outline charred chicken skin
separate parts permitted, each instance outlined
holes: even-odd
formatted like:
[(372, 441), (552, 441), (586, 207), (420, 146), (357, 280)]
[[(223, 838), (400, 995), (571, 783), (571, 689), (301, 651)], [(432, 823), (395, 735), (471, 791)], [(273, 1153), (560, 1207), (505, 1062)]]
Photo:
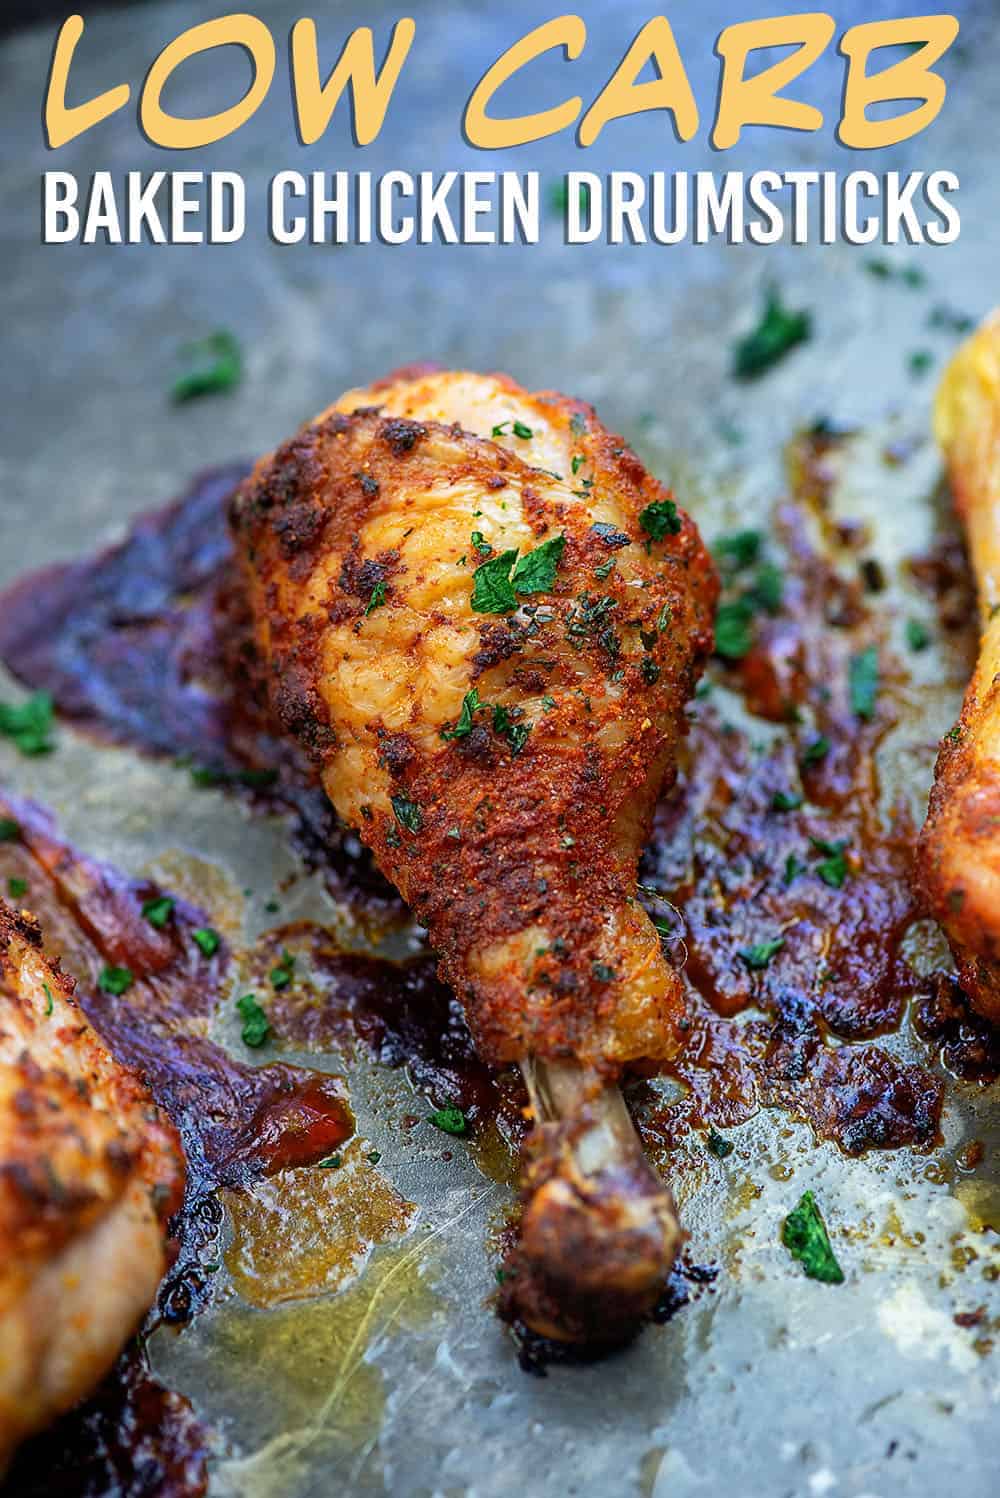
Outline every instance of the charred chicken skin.
[(943, 376), (935, 407), (935, 432), (946, 459), (955, 507), (965, 527), (979, 595), (981, 634), (979, 656), (958, 723), (942, 741), (928, 816), (920, 842), (921, 878), (928, 905), (950, 938), (963, 988), (976, 1008), (994, 1023), (1000, 1024), (1000, 312), (995, 312), (960, 349)]
[(480, 1053), (490, 1063), (522, 1065), (536, 1122), (526, 1150), (523, 1217), (517, 1271), (505, 1284), (518, 1315), (542, 1333), (575, 1340), (621, 1340), (649, 1308), (673, 1262), (680, 1236), (670, 1194), (646, 1161), (615, 1082), (626, 1066), (664, 1063), (677, 1052), (683, 989), (636, 894), (637, 863), (658, 794), (672, 772), (683, 708), (711, 645), (716, 579), (695, 527), (619, 438), (605, 431), (590, 408), (554, 393), (529, 394), (506, 377), (413, 369), (347, 395), (262, 462), (233, 499), (232, 522), (246, 577), (272, 708), (284, 730), (308, 746), (339, 816), (357, 831), (428, 931), (443, 977), (460, 997)]
[(0, 1242), (0, 1471), (19, 1442), (70, 1407), (101, 1380), (152, 1301), (166, 1265), (166, 1219), (180, 1205), (183, 1171), (178, 1139), (138, 1080), (110, 1056), (74, 1001), (72, 982), (45, 959), (37, 924), (0, 903)]

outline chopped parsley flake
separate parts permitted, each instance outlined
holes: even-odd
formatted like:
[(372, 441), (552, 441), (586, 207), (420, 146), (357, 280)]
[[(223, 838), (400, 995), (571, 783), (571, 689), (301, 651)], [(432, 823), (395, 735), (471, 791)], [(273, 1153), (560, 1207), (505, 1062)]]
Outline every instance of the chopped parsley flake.
[(158, 929), (165, 927), (171, 917), (175, 907), (175, 900), (169, 896), (158, 896), (144, 903), (142, 907), (142, 916), (153, 926)]
[(476, 530), (471, 533), (471, 542), (474, 549), (482, 555), (489, 555), (493, 548), (485, 539), (481, 531)]
[(873, 645), (851, 657), (848, 669), (848, 682), (851, 711), (857, 716), (867, 721), (871, 720), (874, 716), (879, 680), (879, 664), (877, 647)]
[(784, 937), (777, 937), (756, 944), (746, 949), (741, 949), (739, 954), (750, 970), (762, 970), (767, 967), (771, 960), (785, 945)]
[(927, 627), (919, 620), (911, 618), (906, 621), (905, 631), (907, 643), (910, 649), (918, 653), (926, 649), (930, 643), (931, 637)]
[(19, 824), (11, 818), (0, 818), (0, 842), (16, 841), (19, 839), (21, 830)]
[(449, 741), (467, 736), (472, 731), (474, 714), (483, 706), (477, 688), (473, 688), (464, 696), (460, 713), (453, 728), (441, 730), (440, 737), (444, 740)]
[(271, 1032), (271, 1027), (266, 1014), (257, 1001), (254, 993), (248, 993), (238, 999), (236, 1005), (237, 1010), (242, 1020), (241, 1037), (245, 1045), (251, 1048), (258, 1048), (266, 1042)]
[(171, 398), (177, 404), (209, 394), (228, 391), (239, 385), (243, 371), (242, 353), (238, 341), (231, 332), (220, 330), (202, 339), (191, 342), (183, 346), (181, 353), (188, 366), (171, 387)]
[(833, 1251), (822, 1215), (811, 1191), (805, 1191), (796, 1208), (785, 1219), (782, 1229), (782, 1242), (794, 1259), (800, 1262), (806, 1275), (823, 1283), (834, 1284), (844, 1283), (844, 1274)]
[(807, 745), (801, 756), (801, 763), (803, 767), (808, 768), (814, 767), (823, 761), (830, 752), (831, 746), (829, 738), (824, 735), (819, 735)]
[(753, 632), (752, 627), (753, 605), (746, 597), (721, 604), (717, 610), (715, 630), (715, 651), (728, 660), (742, 660), (750, 651), (753, 645)]
[(342, 1163), (342, 1156), (339, 1154), (333, 1154), (317, 1162), (318, 1168), (325, 1169), (337, 1169), (341, 1167)]
[(269, 979), (274, 989), (279, 990), (289, 987), (293, 980), (295, 963), (295, 957), (285, 949), (283, 949), (280, 963), (270, 970)]
[(784, 869), (784, 882), (786, 886), (791, 884), (796, 877), (805, 871), (806, 865), (800, 861), (793, 852), (787, 856)]
[(21, 754), (30, 757), (40, 756), (51, 752), (55, 747), (52, 739), (53, 719), (53, 699), (47, 692), (36, 692), (19, 704), (0, 703), (0, 733), (10, 739)]
[(511, 575), (511, 581), (516, 592), (524, 595), (550, 591), (554, 582), (556, 570), (566, 544), (566, 536), (562, 534), (552, 538), (517, 560)]
[(933, 365), (934, 357), (930, 350), (920, 349), (910, 353), (907, 359), (907, 368), (912, 377), (919, 378), (926, 374)]
[(419, 833), (423, 826), (423, 813), (421, 807), (415, 802), (402, 795), (397, 794), (390, 798), (396, 820), (400, 826), (413, 833)]
[(557, 567), (566, 543), (565, 535), (558, 535), (521, 557), (515, 549), (505, 551), (478, 566), (473, 573), (472, 609), (478, 612), (503, 613), (515, 609), (518, 603), (517, 594), (525, 595), (552, 590)]
[(370, 615), (375, 609), (384, 605), (386, 601), (386, 585), (383, 580), (379, 580), (375, 584), (372, 589), (369, 600), (364, 612), (366, 617)]
[(709, 1132), (705, 1142), (705, 1146), (709, 1153), (720, 1159), (726, 1158), (733, 1152), (735, 1145), (712, 1127)]
[(42, 986), (46, 999), (46, 1007), (44, 1013), (45, 1017), (51, 1016), (54, 1006), (54, 1001), (52, 993), (48, 983), (43, 982)]
[(741, 570), (754, 564), (760, 555), (763, 539), (761, 531), (747, 529), (724, 535), (717, 539), (713, 548), (713, 553), (721, 566), (735, 570)]
[(456, 1106), (447, 1106), (431, 1113), (428, 1117), (428, 1121), (440, 1130), (454, 1136), (462, 1136), (468, 1132), (468, 1122), (464, 1111)]
[(133, 972), (128, 967), (106, 965), (101, 971), (98, 978), (98, 986), (101, 991), (113, 996), (120, 996), (125, 993), (134, 981)]
[(767, 291), (764, 311), (755, 328), (735, 345), (733, 353), (733, 374), (740, 379), (757, 379), (779, 362), (798, 344), (809, 339), (811, 332), (811, 315), (805, 310), (791, 311), (783, 306), (780, 295), (776, 288), (772, 287)]
[(192, 939), (206, 958), (212, 957), (217, 951), (221, 942), (220, 936), (214, 929), (206, 927), (197, 929), (192, 932)]
[(641, 511), (638, 518), (640, 526), (655, 541), (662, 540), (667, 534), (676, 535), (681, 531), (682, 523), (675, 502), (671, 499), (653, 501)]
[(649, 655), (645, 655), (640, 664), (640, 673), (644, 682), (649, 685), (653, 685), (659, 680), (661, 672), (658, 664)]
[(815, 850), (825, 855), (824, 859), (816, 866), (816, 873), (830, 887), (840, 889), (848, 876), (848, 866), (844, 851), (849, 845), (849, 840), (841, 839), (833, 842), (813, 837), (810, 840)]
[(21, 899), (27, 893), (28, 887), (28, 882), (24, 878), (12, 877), (8, 879), (7, 889), (10, 897), (14, 899)]
[(492, 721), (493, 731), (507, 741), (514, 756), (518, 755), (524, 747), (531, 730), (531, 724), (516, 721), (508, 707), (498, 704), (493, 707)]
[(800, 793), (792, 792), (776, 791), (773, 795), (771, 801), (771, 808), (776, 811), (787, 812), (799, 809), (803, 803), (803, 797)]

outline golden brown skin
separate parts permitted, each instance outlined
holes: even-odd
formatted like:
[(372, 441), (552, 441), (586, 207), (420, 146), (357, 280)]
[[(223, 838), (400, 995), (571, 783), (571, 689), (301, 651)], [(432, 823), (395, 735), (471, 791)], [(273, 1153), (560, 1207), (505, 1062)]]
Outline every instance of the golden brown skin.
[[(695, 527), (625, 445), (601, 426), (590, 408), (555, 394), (530, 395), (506, 377), (412, 369), (346, 396), (261, 463), (234, 499), (232, 515), (274, 710), (284, 728), (309, 748), (337, 811), (359, 834), (428, 930), (444, 978), (461, 998), (480, 1053), (490, 1062), (573, 1063), (574, 1087), (562, 1091), (576, 1123), (591, 1106), (597, 1131), (614, 1100), (601, 1096), (626, 1064), (669, 1059), (676, 1051), (683, 990), (634, 891), (638, 859), (660, 788), (672, 772), (683, 707), (711, 645), (716, 578)], [(503, 573), (528, 587), (540, 547), (552, 563), (535, 590), (508, 597), (511, 608), (475, 609), (486, 565), (509, 552)], [(653, 1215), (660, 1259), (676, 1247), (676, 1221), (667, 1233), (664, 1211)], [(556, 1149), (567, 1190), (570, 1146)], [(606, 1197), (607, 1172), (602, 1166), (592, 1195)]]
[(981, 621), (980, 652), (958, 723), (942, 741), (928, 815), (919, 845), (920, 877), (929, 908), (947, 932), (958, 964), (960, 980), (973, 1005), (995, 1023), (1000, 1023), (1000, 312), (995, 312), (961, 348), (944, 374), (935, 405), (935, 432), (946, 459), (955, 507), (965, 527), (978, 587)]
[(0, 900), (0, 1472), (18, 1443), (74, 1404), (100, 1381), (151, 1303), (166, 1265), (166, 1222), (182, 1200), (183, 1166), (177, 1137), (136, 1077), (112, 1059), (72, 998), (73, 983), (44, 958), (38, 927), (26, 914), (16, 915)]

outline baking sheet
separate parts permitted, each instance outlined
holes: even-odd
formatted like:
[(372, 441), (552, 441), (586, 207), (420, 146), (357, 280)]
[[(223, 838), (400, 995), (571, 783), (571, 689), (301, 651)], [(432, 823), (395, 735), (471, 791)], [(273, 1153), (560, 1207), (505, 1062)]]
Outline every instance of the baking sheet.
[[(589, 399), (676, 491), (710, 536), (750, 519), (764, 526), (785, 483), (781, 448), (795, 430), (820, 415), (863, 426), (833, 501), (837, 513), (870, 521), (898, 603), (896, 558), (917, 551), (939, 523), (937, 459), (927, 445), (896, 470), (881, 461), (884, 444), (924, 433), (934, 376), (913, 380), (907, 356), (928, 346), (938, 368), (951, 343), (925, 323), (937, 300), (977, 317), (994, 303), (997, 226), (991, 153), (982, 124), (995, 100), (998, 52), (992, 5), (959, 7), (964, 41), (942, 118), (914, 143), (859, 163), (874, 169), (946, 166), (961, 172), (962, 238), (946, 251), (904, 247), (885, 254), (926, 273), (923, 292), (867, 275), (864, 250), (833, 247), (572, 248), (551, 232), (538, 248), (277, 248), (258, 232), (236, 248), (38, 246), (37, 174), (51, 164), (36, 128), (53, 29), (12, 37), (0, 53), (8, 148), (2, 169), (4, 377), (0, 583), (46, 561), (80, 554), (183, 486), (193, 469), (262, 450), (343, 389), (413, 357), (506, 369), (532, 387), (555, 386)], [(413, 1149), (399, 1123), (415, 1103), (404, 1074), (353, 1061), (348, 1070), (360, 1134), (381, 1152), (380, 1170), (416, 1211), (405, 1235), (374, 1249), (363, 1275), (336, 1295), (262, 1312), (225, 1293), (182, 1333), (158, 1332), (149, 1346), (154, 1365), (220, 1433), (214, 1495), (620, 1493), (678, 1497), (719, 1489), (755, 1495), (924, 1495), (956, 1481), (973, 1498), (996, 1491), (997, 1364), (988, 1333), (956, 1327), (953, 1316), (986, 1306), (986, 1323), (1000, 1315), (1000, 1197), (994, 1151), (996, 1090), (949, 1083), (942, 1149), (931, 1156), (893, 1152), (849, 1160), (780, 1113), (761, 1113), (734, 1134), (734, 1155), (682, 1171), (682, 1211), (697, 1259), (723, 1267), (715, 1287), (611, 1363), (526, 1377), (485, 1302), (494, 1287), (490, 1245), (510, 1195), (466, 1150)], [(303, 877), (282, 832), (213, 790), (195, 794), (173, 767), (92, 745), (64, 730), (57, 756), (26, 762), (0, 742), (0, 781), (51, 806), (71, 839), (131, 872), (194, 850), (240, 890), (294, 877), (292, 913), (344, 925), (318, 878)], [(483, 164), (458, 138), (458, 101), (505, 42), (547, 16), (537, 5), (514, 2), (492, 18), (476, 6), (421, 5), (410, 77), (378, 143), (360, 156), (348, 147), (343, 122), (307, 153), (293, 141), (287, 94), (278, 88), (249, 126), (196, 163), (241, 170), (259, 204), (267, 177), (281, 166), (434, 169)], [(571, 168), (707, 169), (860, 164), (822, 137), (754, 136), (721, 159), (699, 138), (683, 148), (655, 117), (619, 124), (583, 160), (560, 138), (489, 164), (558, 173)], [(186, 6), (154, 4), (111, 15), (91, 14), (77, 67), (81, 92), (141, 78), (155, 52), (191, 21)], [(923, 798), (931, 765), (906, 742), (932, 743), (953, 719), (961, 695), (960, 651), (924, 656), (909, 715), (883, 753), (886, 783)], [(789, 303), (813, 309), (815, 339), (754, 388), (734, 387), (728, 376), (730, 342), (753, 321), (763, 278), (778, 278)], [(177, 342), (222, 324), (238, 330), (248, 352), (247, 380), (235, 396), (173, 409), (165, 399)], [(807, 1186), (820, 1196), (850, 1281), (837, 1290), (801, 1278), (780, 1246), (780, 1221)], [(59, 165), (78, 171), (193, 165), (145, 146), (124, 114), (60, 152)], [(590, 7), (581, 92), (594, 92), (649, 11), (625, 4)], [(671, 18), (706, 114), (714, 93), (710, 39), (733, 17), (727, 5), (682, 6)], [(384, 32), (396, 11), (380, 5), (325, 7), (319, 24), (334, 36), (363, 21)], [(839, 90), (830, 58), (802, 86), (832, 113)], [(288, 4), (254, 8), (282, 36), (299, 12)], [(970, 1173), (958, 1161), (969, 1139), (985, 1141), (985, 1161)], [(175, 104), (193, 110), (203, 84), (194, 67)], [(270, 923), (259, 902), (246, 903), (247, 938)], [(926, 1060), (906, 1026), (890, 1045)]]

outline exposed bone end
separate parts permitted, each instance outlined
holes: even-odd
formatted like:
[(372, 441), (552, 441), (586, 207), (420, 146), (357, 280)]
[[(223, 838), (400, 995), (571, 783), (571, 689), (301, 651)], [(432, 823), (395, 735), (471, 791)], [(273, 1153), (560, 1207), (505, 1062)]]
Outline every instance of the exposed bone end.
[(501, 1313), (507, 1320), (520, 1320), (537, 1334), (559, 1341), (612, 1347), (633, 1337), (659, 1298), (683, 1238), (671, 1194), (646, 1160), (618, 1088), (602, 1084), (594, 1075), (575, 1067), (531, 1062), (523, 1066), (539, 1123), (526, 1145), (523, 1178), (524, 1207), (519, 1244), (510, 1257), (501, 1293)]

